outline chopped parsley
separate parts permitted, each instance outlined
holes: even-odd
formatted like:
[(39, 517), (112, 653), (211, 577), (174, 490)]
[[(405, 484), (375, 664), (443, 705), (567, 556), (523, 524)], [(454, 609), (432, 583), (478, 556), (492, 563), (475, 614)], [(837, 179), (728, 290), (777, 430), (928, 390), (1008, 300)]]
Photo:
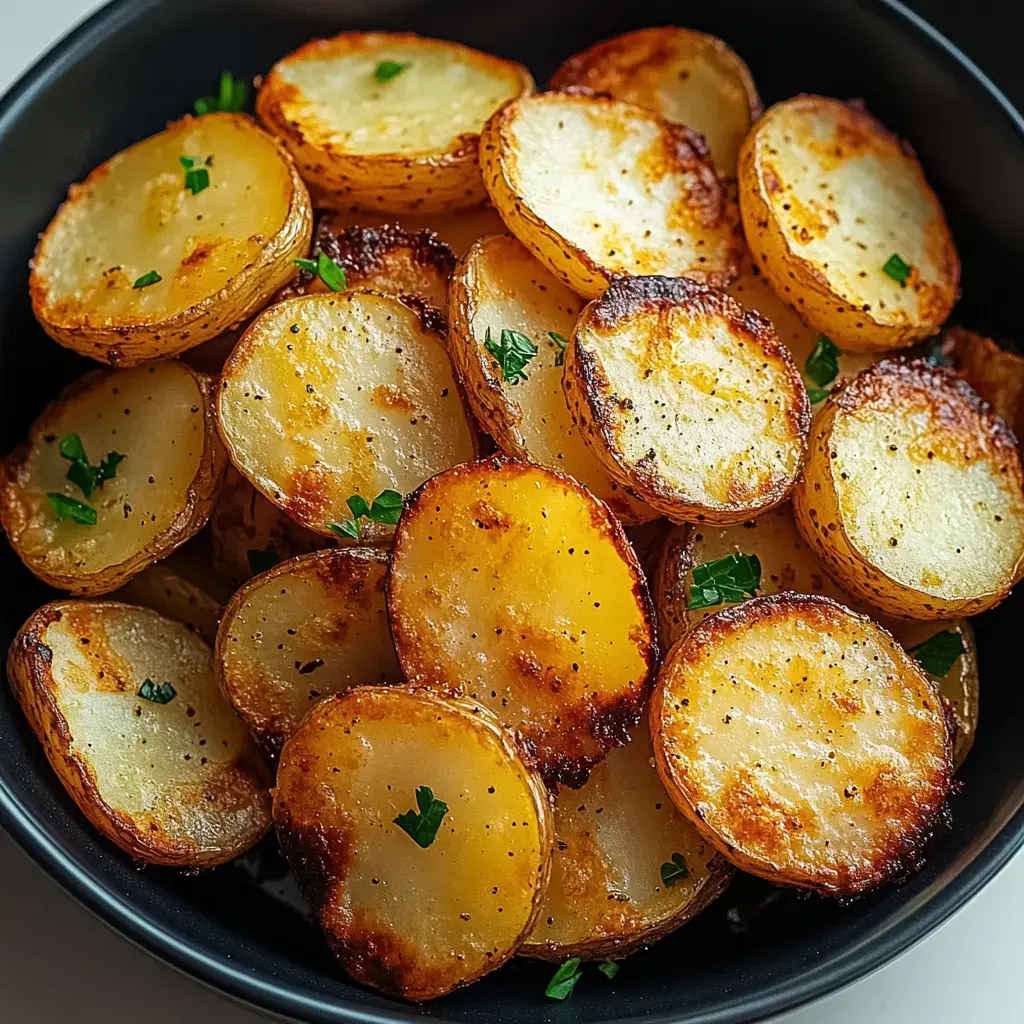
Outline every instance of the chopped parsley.
[(580, 957), (572, 957), (563, 963), (557, 970), (545, 990), (545, 995), (549, 998), (561, 1001), (565, 999), (571, 994), (582, 975)]
[(342, 267), (335, 261), (321, 251), (315, 260), (304, 258), (297, 258), (293, 261), (300, 269), (320, 278), (331, 291), (338, 292), (344, 290), (347, 286), (346, 276)]
[(821, 388), (825, 388), (835, 380), (839, 372), (839, 359), (842, 355), (842, 350), (824, 334), (819, 334), (814, 347), (805, 364), (805, 372), (808, 378)]
[(199, 116), (213, 112), (236, 112), (241, 110), (244, 106), (247, 95), (247, 85), (243, 80), (237, 79), (228, 71), (223, 71), (220, 78), (218, 96), (205, 95), (196, 99), (193, 105), (195, 113)]
[(256, 575), (265, 572), (279, 563), (280, 559), (276, 552), (272, 549), (248, 549), (246, 553), (246, 558), (250, 572)]
[(179, 162), (185, 171), (184, 188), (188, 190), (195, 195), (207, 188), (210, 183), (208, 167), (211, 158), (207, 158), (205, 162), (199, 159), (182, 155), (184, 156), (179, 156)]
[(501, 369), (503, 379), (515, 385), (521, 380), (527, 380), (528, 376), (524, 371), (524, 366), (538, 354), (538, 348), (527, 336), (519, 332), (502, 328), (499, 342), (495, 343), (491, 336), (491, 331), (489, 326), (485, 333), (484, 348), (498, 363)]
[(401, 828), (422, 848), (428, 848), (434, 841), (442, 821), (448, 810), (448, 805), (443, 801), (435, 798), (432, 790), (426, 786), (419, 786), (416, 791), (416, 800), (419, 811), (410, 810), (395, 817), (392, 821)]
[(374, 72), (374, 78), (378, 84), (385, 84), (400, 74), (410, 66), (410, 62), (398, 62), (390, 60), (385, 60), (378, 63)]
[(96, 466), (90, 464), (80, 437), (76, 432), (62, 438), (59, 443), (60, 454), (72, 463), (65, 477), (81, 490), (86, 498), (90, 498), (95, 490), (102, 487), (104, 482), (115, 477), (118, 464), (124, 460), (125, 456), (115, 451), (108, 452), (107, 456)]
[(556, 332), (549, 331), (548, 335), (557, 347), (557, 351), (555, 359), (555, 366), (564, 366), (565, 352), (569, 342), (562, 336)]
[(808, 386), (806, 389), (810, 403), (813, 405), (825, 400), (828, 396), (830, 392), (826, 389), (822, 389), (812, 386)]
[(908, 649), (908, 653), (912, 654), (927, 673), (938, 678), (944, 677), (950, 670), (955, 662), (965, 651), (961, 635), (955, 631), (944, 631), (933, 635), (923, 642)]
[(147, 677), (142, 684), (138, 691), (137, 695), (148, 701), (159, 704), (167, 704), (177, 696), (176, 691), (173, 685), (169, 682), (154, 684), (152, 680)]
[(97, 515), (96, 509), (78, 500), (56, 492), (48, 492), (47, 496), (57, 515), (58, 521), (68, 518), (82, 525), (96, 525)]
[(161, 275), (155, 269), (147, 272), (136, 279), (132, 287), (136, 289), (144, 288), (161, 281), (162, 279)]
[(753, 597), (760, 584), (761, 566), (757, 556), (740, 553), (735, 553), (693, 568), (688, 608), (692, 610), (702, 609), (726, 602), (740, 602), (746, 597)]
[(901, 285), (901, 287), (905, 287), (911, 272), (911, 266), (906, 263), (898, 253), (893, 253), (882, 267), (882, 271), (888, 276)]
[(619, 972), (621, 968), (621, 964), (610, 961), (599, 963), (598, 969), (608, 980), (613, 980)]
[(327, 527), (337, 534), (349, 537), (357, 541), (361, 540), (360, 519), (366, 518), (373, 522), (388, 525), (397, 525), (403, 509), (403, 498), (399, 492), (389, 489), (383, 491), (369, 504), (362, 495), (356, 494), (349, 497), (346, 503), (352, 515), (352, 519), (339, 523), (329, 523)]
[(689, 871), (685, 858), (680, 853), (673, 853), (671, 860), (663, 863), (660, 869), (662, 883), (667, 887), (673, 886), (677, 881), (688, 879)]

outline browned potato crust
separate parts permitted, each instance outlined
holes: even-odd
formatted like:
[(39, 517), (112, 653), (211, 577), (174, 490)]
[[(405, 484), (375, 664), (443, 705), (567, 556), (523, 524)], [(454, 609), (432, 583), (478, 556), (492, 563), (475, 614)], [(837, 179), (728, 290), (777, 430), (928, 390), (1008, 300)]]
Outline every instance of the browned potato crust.
[[(673, 805), (655, 770), (648, 723), (640, 723), (627, 746), (614, 750), (594, 770), (583, 789), (562, 791), (555, 805), (555, 846), (550, 883), (535, 926), (519, 951), (523, 955), (559, 962), (574, 955), (587, 959), (619, 959), (681, 927), (724, 891), (732, 875), (730, 867)], [(687, 873), (667, 884), (662, 880), (661, 865), (681, 856)]]
[(728, 523), (752, 517), (785, 500), (803, 463), (811, 408), (799, 373), (768, 320), (742, 307), (724, 293), (684, 278), (646, 277), (617, 281), (581, 314), (565, 358), (564, 383), (573, 419), (610, 475), (647, 504), (672, 519)]
[(656, 654), (648, 594), (634, 554), (611, 511), (571, 478), (531, 463), (496, 456), (443, 472), (423, 485), (408, 503), (395, 534), (387, 592), (388, 611), (399, 660), (410, 683), (478, 701), (493, 710), (549, 784), (583, 785), (589, 771), (612, 747), (624, 744), (646, 701)]
[[(487, 118), (506, 101), (533, 90), (533, 81), (526, 67), (452, 42), (423, 38), (412, 33), (346, 32), (328, 39), (314, 39), (280, 60), (265, 78), (256, 101), (257, 113), (269, 130), (280, 137), (295, 158), (301, 172), (328, 205), (394, 212), (432, 213), (474, 206), (486, 199), (478, 163), (479, 132)], [(385, 84), (376, 81), (375, 69), (385, 60), (407, 65)]]
[[(739, 161), (740, 198), (745, 234), (754, 256), (776, 291), (810, 323), (845, 350), (876, 351), (907, 346), (935, 332), (947, 318), (958, 293), (960, 270), (957, 254), (940, 205), (911, 150), (856, 103), (805, 95), (786, 100), (770, 108), (745, 139)], [(882, 269), (895, 253), (910, 269), (906, 281), (895, 280)]]
[[(48, 406), (31, 427), (27, 440), (0, 463), (0, 521), (14, 550), (33, 573), (51, 585), (79, 595), (97, 595), (113, 591), (150, 564), (164, 557), (199, 531), (208, 518), (227, 461), (216, 432), (208, 379), (176, 361), (122, 370), (96, 370), (75, 381)], [(97, 465), (111, 450), (126, 456), (109, 479), (85, 501), (98, 512), (95, 525), (82, 525), (69, 518), (59, 519), (47, 495), (55, 492), (80, 501), (85, 494), (65, 477), (71, 464), (58, 450), (62, 437), (77, 432), (89, 457)]]
[(1024, 357), (1001, 347), (991, 339), (959, 327), (952, 327), (943, 332), (941, 351), (950, 361), (953, 367), (1014, 431), (1018, 438), (1024, 437)]
[(912, 867), (945, 804), (951, 786), (951, 746), (940, 698), (917, 664), (882, 627), (825, 597), (788, 593), (751, 600), (713, 615), (696, 625), (671, 651), (661, 671), (650, 710), (657, 768), (675, 804), (732, 864), (772, 881), (838, 895), (860, 894)]
[(926, 360), (903, 362), (886, 360), (868, 369), (829, 398), (814, 419), (809, 459), (792, 498), (797, 525), (826, 569), (847, 592), (894, 617), (932, 619), (974, 615), (1000, 602), (1024, 573), (1024, 475), (1015, 439), (1002, 420), (951, 370), (930, 365)]
[(275, 757), (313, 703), (358, 685), (401, 682), (401, 675), (389, 630), (384, 599), (385, 552), (371, 548), (348, 548), (313, 552), (282, 563), (251, 580), (237, 592), (224, 613), (216, 640), (215, 659), (219, 681), (229, 701), (265, 749)]
[(632, 104), (581, 92), (550, 92), (511, 101), (494, 114), (481, 135), (481, 167), (491, 200), (511, 232), (557, 276), (583, 297), (596, 298), (616, 279), (628, 275), (688, 275), (720, 286), (737, 274), (743, 245), (737, 209), (716, 174), (702, 136)]
[[(10, 684), (53, 769), (81, 811), (98, 830), (137, 860), (183, 868), (207, 868), (226, 862), (255, 844), (271, 825), (270, 776), (246, 732), (216, 687), (211, 649), (189, 629), (148, 609), (120, 603), (62, 600), (43, 606), (27, 620), (10, 647), (7, 667)], [(171, 683), (176, 693), (169, 703), (159, 704), (137, 695), (145, 679)]]
[(700, 132), (705, 138), (719, 173), (734, 178), (740, 144), (763, 109), (748, 67), (728, 45), (716, 37), (688, 29), (673, 26), (641, 29), (606, 40), (566, 59), (551, 78), (550, 88), (562, 90), (578, 85), (650, 109), (668, 119)]
[[(435, 998), (482, 976), (508, 960), (533, 925), (547, 884), (553, 840), (549, 799), (538, 778), (526, 768), (491, 715), (478, 707), (396, 687), (363, 687), (318, 703), (282, 751), (273, 814), (282, 848), (316, 914), (332, 952), (355, 981), (416, 1002)], [(424, 786), (448, 806), (434, 839), (423, 848), (393, 820), (417, 805), (416, 790)]]
[[(62, 345), (102, 362), (121, 366), (174, 355), (210, 339), (250, 317), (295, 273), (293, 258), (306, 254), (313, 225), (308, 192), (283, 147), (244, 114), (215, 113), (196, 118), (187, 116), (111, 158), (69, 190), (68, 197), (42, 235), (33, 260), (29, 285), (34, 313), (46, 332)], [(182, 155), (208, 162), (209, 185), (194, 194), (185, 186), (185, 172), (178, 160)], [(156, 282), (138, 287), (138, 281), (154, 270), (161, 276)]]

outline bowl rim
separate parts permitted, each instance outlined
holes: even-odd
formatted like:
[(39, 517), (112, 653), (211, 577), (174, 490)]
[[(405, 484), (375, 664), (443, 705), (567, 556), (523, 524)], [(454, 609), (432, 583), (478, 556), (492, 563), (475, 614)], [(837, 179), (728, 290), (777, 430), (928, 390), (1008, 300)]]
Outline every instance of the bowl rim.
[[(397, 1003), (392, 1007), (365, 1008), (307, 994), (267, 976), (255, 976), (234, 965), (228, 956), (194, 947), (160, 925), (94, 875), (13, 792), (0, 769), (0, 824), (29, 856), (78, 903), (127, 940), (182, 973), (235, 1002), (278, 1020), (367, 1024), (421, 1020), (417, 1009)], [(983, 847), (966, 853), (955, 880), (930, 896), (926, 893), (902, 909), (880, 934), (864, 939), (796, 977), (789, 976), (762, 988), (756, 995), (730, 997), (715, 1008), (686, 1017), (687, 1024), (753, 1024), (792, 1011), (823, 998), (888, 965), (945, 922), (1001, 872), (1024, 845), (1024, 782), (1022, 778), (1013, 790), (1020, 806), (1001, 820), (990, 823), (991, 837)], [(109, 0), (62, 36), (18, 77), (0, 99), (0, 142), (36, 99), (61, 74), (116, 29), (129, 10), (134, 18), (165, 0)], [(866, 0), (879, 14), (922, 38), (938, 56), (976, 84), (999, 108), (1024, 142), (1024, 117), (979, 66), (926, 20), (897, 0)], [(616, 1024), (676, 1024), (678, 1015), (661, 1013), (620, 1019)], [(433, 1017), (441, 1024), (453, 1024), (448, 1017)]]

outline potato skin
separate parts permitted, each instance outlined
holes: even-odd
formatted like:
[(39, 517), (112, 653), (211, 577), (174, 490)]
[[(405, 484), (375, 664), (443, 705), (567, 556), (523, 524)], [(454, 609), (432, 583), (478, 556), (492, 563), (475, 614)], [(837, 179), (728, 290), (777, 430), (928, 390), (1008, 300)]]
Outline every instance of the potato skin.
[[(1024, 574), (1024, 474), (1014, 435), (983, 401), (950, 370), (919, 360), (904, 362), (884, 360), (834, 392), (817, 413), (812, 428), (810, 456), (792, 498), (796, 524), (826, 570), (843, 589), (877, 609), (896, 618), (939, 619), (973, 616), (1001, 602)], [(884, 470), (889, 479), (905, 460), (920, 464), (916, 474), (934, 474), (948, 465), (961, 470), (955, 484), (963, 490), (958, 500), (949, 490), (921, 496), (935, 507), (911, 508), (912, 516), (899, 516), (890, 499), (869, 511), (900, 535), (889, 538), (890, 547), (933, 558), (926, 570), (935, 578), (916, 585), (895, 578), (879, 564), (885, 549), (864, 550), (853, 540), (853, 530), (868, 528), (868, 509), (853, 498), (850, 461), (844, 470), (837, 469), (836, 432), (868, 431), (871, 423), (903, 422), (909, 430), (912, 415), (926, 421), (901, 452), (899, 444), (878, 445), (881, 435), (868, 437), (870, 451), (899, 460)], [(994, 516), (999, 536), (998, 564), (990, 560), (984, 585), (978, 578), (960, 593), (949, 592), (949, 581), (954, 572), (978, 574), (978, 565), (962, 563), (951, 568), (944, 543), (950, 531), (967, 541), (984, 523), (973, 502), (992, 500), (997, 480), (1003, 506)], [(932, 548), (920, 525), (921, 517), (959, 514), (960, 522), (947, 521)], [(990, 486), (982, 493), (978, 482), (987, 468)], [(842, 503), (840, 488), (850, 495), (848, 504)], [(973, 511), (961, 509), (967, 499)], [(858, 464), (866, 457), (858, 451)]]
[[(908, 346), (936, 331), (947, 318), (959, 291), (960, 263), (940, 205), (911, 150), (857, 104), (804, 94), (776, 104), (765, 113), (744, 141), (739, 158), (740, 198), (744, 229), (752, 254), (775, 289), (801, 316), (846, 351), (880, 351)], [(851, 197), (837, 184), (835, 194), (819, 188), (817, 195), (798, 194), (775, 163), (802, 150), (806, 162), (802, 172), (810, 175), (812, 160), (821, 175), (838, 173), (851, 160), (871, 154), (882, 167), (862, 174), (859, 182), (869, 181), (878, 192), (870, 209), (843, 206)], [(880, 270), (893, 251), (888, 234), (896, 210), (906, 206), (888, 195), (891, 179), (898, 175), (907, 188), (914, 191), (926, 223), (917, 223), (901, 245), (911, 245), (934, 265), (924, 279), (913, 252), (903, 249), (913, 271), (904, 289)], [(849, 238), (837, 242), (828, 234), (842, 225), (856, 224), (868, 243), (857, 248)], [(813, 118), (833, 122), (833, 135), (824, 141), (813, 136)], [(808, 254), (810, 244), (829, 243), (828, 254)], [(840, 281), (839, 258), (855, 268)], [(781, 144), (772, 133), (791, 140), (780, 157)], [(877, 217), (878, 231), (873, 230), (872, 212)]]
[(198, 470), (188, 489), (186, 502), (165, 529), (130, 558), (95, 572), (82, 574), (72, 566), (53, 565), (46, 550), (28, 550), (18, 539), (31, 524), (32, 512), (27, 503), (24, 491), (29, 479), (29, 459), (34, 445), (41, 439), (49, 436), (65, 405), (88, 393), (108, 379), (113, 371), (100, 369), (88, 373), (68, 386), (42, 412), (30, 429), (29, 438), (0, 462), (0, 522), (18, 556), (36, 576), (53, 586), (79, 596), (96, 596), (114, 591), (147, 566), (165, 557), (197, 533), (207, 521), (227, 465), (227, 459), (216, 430), (211, 380), (181, 364), (177, 364), (193, 378), (203, 402), (204, 444)]
[[(61, 221), (74, 214), (89, 201), (96, 184), (111, 174), (122, 154), (118, 154), (92, 171), (82, 183), (70, 186), (68, 196), (41, 237), (32, 261), (29, 288), (34, 313), (44, 330), (59, 344), (99, 361), (116, 366), (130, 366), (146, 360), (174, 356), (237, 326), (263, 308), (272, 295), (296, 273), (292, 258), (306, 255), (312, 230), (312, 212), (308, 192), (285, 148), (260, 129), (246, 114), (204, 114), (203, 122), (208, 118), (229, 119), (241, 131), (256, 133), (264, 143), (275, 146), (288, 179), (289, 205), (282, 227), (261, 248), (258, 256), (222, 288), (179, 313), (154, 319), (147, 316), (95, 316), (89, 309), (69, 300), (56, 303), (51, 302), (47, 267)], [(193, 271), (211, 257), (199, 247), (181, 265)], [(187, 115), (164, 130), (168, 133), (187, 133), (197, 120)]]
[(479, 135), (471, 132), (452, 137), (444, 148), (416, 152), (356, 153), (337, 140), (337, 133), (327, 130), (314, 119), (305, 120), (299, 108), (303, 90), (286, 80), (286, 67), (308, 61), (342, 60), (376, 51), (382, 59), (389, 57), (389, 49), (446, 53), (493, 76), (505, 79), (508, 96), (532, 93), (534, 83), (529, 71), (521, 65), (451, 42), (424, 38), (413, 33), (345, 32), (327, 39), (313, 39), (276, 63), (264, 80), (256, 99), (256, 112), (266, 128), (284, 142), (324, 206), (343, 209), (352, 205), (377, 212), (423, 214), (445, 212), (476, 206), (487, 199), (478, 166)]
[(990, 404), (996, 413), (1004, 419), (1019, 439), (1024, 438), (1024, 357), (999, 346), (996, 342), (975, 332), (954, 326), (944, 330), (941, 341), (941, 351), (959, 375), (968, 382), (981, 398)]

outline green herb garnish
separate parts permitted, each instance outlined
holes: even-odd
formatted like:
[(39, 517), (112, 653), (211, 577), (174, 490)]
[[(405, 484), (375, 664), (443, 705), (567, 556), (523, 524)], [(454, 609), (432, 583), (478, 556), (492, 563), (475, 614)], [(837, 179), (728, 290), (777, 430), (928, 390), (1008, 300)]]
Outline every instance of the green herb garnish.
[(385, 60), (378, 63), (375, 69), (374, 74), (375, 79), (378, 84), (384, 84), (396, 77), (410, 66), (410, 62), (397, 62), (390, 60)]
[(316, 260), (301, 258), (294, 259), (294, 264), (304, 271), (319, 277), (330, 290), (336, 292), (343, 290), (347, 287), (346, 275), (342, 267), (335, 261), (322, 252), (318, 254)]
[(194, 110), (197, 115), (202, 115), (213, 112), (237, 112), (243, 108), (247, 94), (247, 84), (241, 79), (236, 80), (229, 71), (223, 71), (220, 78), (219, 93), (216, 97), (212, 95), (205, 95), (197, 99), (194, 103)]
[(555, 358), (555, 366), (564, 366), (565, 352), (569, 342), (562, 336), (556, 332), (548, 332), (549, 336), (556, 346), (557, 350)]
[(210, 182), (207, 166), (210, 162), (210, 158), (203, 162), (196, 158), (185, 156), (179, 156), (179, 162), (185, 171), (184, 188), (188, 190), (195, 195), (207, 188)]
[(136, 694), (140, 697), (157, 704), (167, 704), (176, 697), (176, 691), (171, 683), (154, 684), (151, 679), (146, 678)]
[(911, 267), (902, 259), (898, 253), (893, 253), (882, 267), (883, 272), (902, 286), (905, 287), (911, 272)]
[(726, 602), (732, 603), (754, 596), (760, 584), (761, 568), (758, 556), (736, 553), (695, 567), (692, 573), (693, 582), (691, 587), (688, 606), (690, 610), (702, 609)]
[(273, 549), (248, 549), (246, 553), (246, 557), (250, 572), (256, 575), (265, 572), (279, 563), (280, 559)]
[(340, 523), (329, 523), (327, 527), (337, 534), (349, 537), (358, 541), (361, 537), (359, 520), (365, 517), (373, 522), (389, 525), (397, 525), (403, 508), (403, 498), (399, 492), (389, 489), (382, 491), (370, 505), (362, 495), (355, 494), (349, 497), (346, 502), (353, 518)]
[(955, 631), (945, 631), (933, 635), (922, 643), (908, 649), (908, 653), (912, 654), (927, 673), (940, 679), (948, 673), (956, 661), (965, 651), (961, 635)]
[(494, 343), (489, 326), (485, 333), (484, 345), (486, 350), (498, 363), (501, 369), (503, 379), (515, 385), (521, 380), (527, 380), (528, 376), (524, 371), (524, 366), (538, 354), (537, 346), (525, 335), (519, 332), (507, 329), (502, 329), (499, 343)]
[(151, 270), (136, 279), (133, 285), (135, 289), (145, 288), (162, 280), (161, 275), (155, 270)]
[(830, 392), (826, 389), (822, 389), (812, 386), (808, 386), (806, 389), (810, 403), (813, 405), (825, 400), (828, 396)]
[(598, 969), (606, 978), (610, 980), (614, 979), (621, 969), (621, 965), (616, 962), (607, 961), (599, 964)]
[(59, 450), (62, 456), (72, 462), (66, 475), (68, 480), (78, 486), (86, 498), (91, 498), (93, 492), (107, 480), (115, 477), (118, 464), (124, 460), (125, 456), (115, 451), (110, 451), (97, 467), (89, 463), (79, 434), (73, 433), (62, 438), (59, 443)]
[(57, 515), (58, 521), (68, 518), (82, 525), (96, 525), (97, 515), (96, 509), (78, 500), (56, 492), (48, 492), (47, 496)]
[(557, 970), (545, 990), (545, 995), (549, 998), (561, 1001), (567, 998), (572, 992), (582, 975), (580, 957), (573, 957), (563, 963)]
[(805, 373), (813, 382), (821, 388), (825, 388), (834, 381), (839, 372), (839, 365), (838, 360), (842, 355), (842, 350), (824, 334), (818, 334), (814, 348), (805, 363)]
[(689, 870), (685, 859), (680, 853), (674, 853), (670, 861), (665, 862), (661, 865), (660, 872), (662, 883), (667, 887), (673, 886), (677, 881), (689, 878)]
[(432, 790), (426, 786), (420, 786), (415, 794), (419, 812), (410, 810), (399, 815), (392, 821), (401, 828), (422, 848), (428, 848), (434, 841), (441, 823), (448, 809), (448, 805), (443, 801), (435, 798)]

